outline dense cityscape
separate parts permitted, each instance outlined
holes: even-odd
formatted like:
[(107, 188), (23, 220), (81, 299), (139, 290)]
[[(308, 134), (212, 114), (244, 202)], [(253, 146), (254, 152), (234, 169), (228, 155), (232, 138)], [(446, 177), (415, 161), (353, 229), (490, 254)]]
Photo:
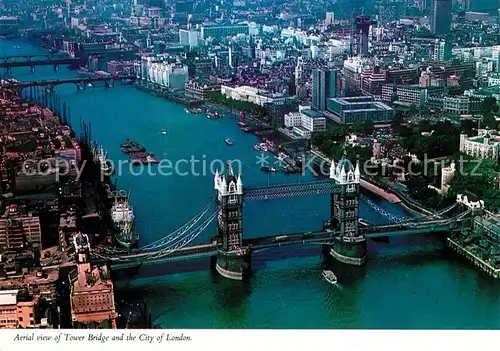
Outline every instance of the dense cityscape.
[[(332, 285), (343, 282), (342, 269), (362, 269), (370, 259), (370, 250), (401, 236), (435, 235), (448, 251), (468, 264), (465, 268), (493, 280), (500, 278), (500, 8), (495, 0), (384, 0), (364, 1), (156, 0), (115, 1), (111, 0), (0, 0), (0, 194), (0, 328), (160, 328), (147, 303), (120, 296), (115, 282), (139, 274), (144, 267), (161, 266), (158, 274), (179, 273), (185, 261), (203, 261), (221, 280), (254, 280), (253, 258), (263, 250), (284, 250), (295, 245), (321, 244), (323, 254), (340, 266), (324, 266), (319, 275)], [(243, 146), (262, 158), (254, 168), (268, 180), (248, 187), (243, 169), (214, 148), (224, 160), (207, 175), (214, 199), (205, 208), (190, 207), (190, 202), (179, 202), (189, 220), (169, 234), (145, 239), (130, 190), (121, 186), (122, 170), (116, 157), (108, 157), (109, 143), (94, 137), (95, 121), (84, 116), (79, 120), (58, 89), (68, 87), (85, 95), (90, 91), (132, 89), (182, 107), (182, 118), (195, 117), (208, 124), (228, 120), (244, 138), (253, 137), (255, 142)], [(274, 201), (312, 195), (328, 196), (328, 214), (317, 231), (263, 232), (251, 238), (243, 234), (243, 204), (253, 200)], [(131, 169), (161, 169), (165, 158), (149, 145), (127, 137), (118, 144)], [(243, 142), (229, 134), (220, 144), (223, 150), (235, 150)], [(403, 208), (405, 215), (391, 213), (366, 194)], [(181, 137), (175, 147), (198, 143), (201, 149), (211, 149), (195, 137)], [(171, 127), (153, 131), (162, 140), (172, 137)], [(279, 173), (291, 180), (274, 184), (268, 179)], [(20, 42), (41, 48), (39, 52), (24, 52)], [(363, 214), (369, 212), (388, 221), (374, 222)], [(144, 103), (144, 118), (155, 112)], [(37, 77), (39, 71), (50, 72), (50, 76)]]

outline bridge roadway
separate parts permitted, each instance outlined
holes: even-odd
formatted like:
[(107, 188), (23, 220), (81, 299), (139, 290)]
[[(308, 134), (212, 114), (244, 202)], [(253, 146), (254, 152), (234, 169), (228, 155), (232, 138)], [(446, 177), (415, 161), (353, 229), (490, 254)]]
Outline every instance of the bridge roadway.
[(337, 186), (329, 180), (323, 180), (319, 181), (315, 181), (292, 184), (266, 186), (251, 188), (245, 188), (244, 197), (245, 200), (253, 200), (274, 199), (295, 196), (326, 194), (340, 191), (340, 187)]
[(68, 65), (82, 64), (82, 60), (77, 58), (57, 58), (55, 59), (38, 60), (34, 60), (18, 61), (0, 62), (0, 68), (9, 68), (22, 67), (45, 66), (54, 66), (67, 64)]
[[(165, 251), (133, 253), (110, 259), (108, 261), (112, 269), (116, 270), (136, 267), (142, 265), (151, 265), (177, 261), (181, 261), (201, 258), (215, 256), (218, 250), (218, 245), (214, 242), (209, 244), (185, 247), (172, 252)], [(420, 223), (416, 222), (410, 224), (396, 224), (373, 226), (367, 226), (360, 228), (360, 232), (365, 235), (367, 239), (408, 235), (413, 235), (427, 233), (444, 233), (458, 228), (457, 222), (461, 219), (458, 218), (425, 221)], [(330, 243), (338, 233), (333, 231), (324, 231), (277, 235), (255, 238), (243, 239), (243, 247), (247, 246), (254, 252), (263, 249), (299, 244), (304, 245), (318, 245)], [(347, 241), (351, 238), (343, 238)]]
[(103, 82), (110, 81), (128, 80), (129, 79), (134, 80), (136, 77), (133, 75), (126, 75), (122, 76), (113, 76), (91, 77), (81, 77), (52, 80), (33, 81), (13, 82), (4, 83), (1, 87), (10, 88), (21, 88), (21, 89), (33, 86), (51, 86), (72, 83), (76, 84), (81, 83), (85, 83), (103, 81)]
[(182, 260), (182, 261), (207, 257), (216, 256), (218, 248), (216, 243), (215, 243), (201, 245), (184, 247), (173, 252), (167, 253), (163, 256), (155, 258), (154, 255), (160, 255), (161, 252), (146, 253), (136, 254), (132, 253), (125, 256), (116, 257), (115, 259), (105, 260), (98, 258), (92, 260), (98, 262), (103, 261), (107, 261), (113, 270), (117, 270), (135, 267), (142, 265), (151, 265), (178, 261)]

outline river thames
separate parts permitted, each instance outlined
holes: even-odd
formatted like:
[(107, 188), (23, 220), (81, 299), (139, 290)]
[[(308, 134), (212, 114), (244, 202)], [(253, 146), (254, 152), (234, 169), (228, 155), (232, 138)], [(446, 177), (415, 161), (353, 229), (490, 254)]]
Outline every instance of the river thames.
[[(270, 250), (254, 257), (255, 275), (247, 282), (228, 281), (208, 271), (142, 277), (119, 281), (116, 286), (119, 295), (147, 302), (152, 313), (153, 323), (163, 328), (278, 328), (459, 329), (496, 329), (500, 327), (500, 285), (446, 249), (442, 239), (433, 235), (393, 238), (389, 244), (370, 242), (368, 264), (361, 268), (332, 264), (339, 281), (339, 287), (330, 286), (321, 276), (323, 259), (319, 248)], [(206, 161), (240, 159), (244, 187), (312, 180), (312, 175), (267, 174), (260, 171), (253, 145), (257, 137), (241, 132), (232, 119), (208, 120), (200, 115), (185, 115), (184, 107), (138, 90), (132, 86), (123, 86), (107, 89), (98, 84), (81, 92), (72, 84), (56, 87), (57, 95), (70, 106), (75, 129), (80, 118), (92, 124), (92, 136), (103, 145), (112, 161), (124, 159), (119, 146), (127, 137), (136, 140), (160, 158), (175, 161), (192, 158)], [(147, 244), (175, 230), (201, 210), (214, 197), (213, 176), (207, 167), (206, 175), (134, 175), (126, 169), (117, 179), (118, 188), (130, 191), (142, 244)], [(328, 215), (328, 197), (320, 196), (246, 203), (244, 210), (244, 237), (317, 230)], [(57, 73), (50, 67), (39, 67), (33, 75), (28, 68), (13, 69), (14, 79), (23, 80), (71, 77), (77, 74), (61, 66)], [(0, 56), (39, 53), (43, 52), (38, 46), (19, 40), (0, 39)], [(361, 201), (360, 216), (373, 223), (387, 223), (385, 219)], [(409, 216), (404, 210), (381, 199), (370, 197), (380, 208), (400, 216)], [(195, 243), (205, 242), (214, 234), (214, 227), (210, 227)], [(235, 142), (231, 148), (223, 142), (228, 137)], [(160, 129), (168, 129), (168, 135), (160, 135)]]

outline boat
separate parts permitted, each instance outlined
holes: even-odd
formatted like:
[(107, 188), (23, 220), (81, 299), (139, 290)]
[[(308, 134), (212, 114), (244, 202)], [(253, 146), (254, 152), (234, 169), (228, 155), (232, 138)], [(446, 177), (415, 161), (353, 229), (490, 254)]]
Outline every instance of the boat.
[(139, 234), (136, 232), (134, 230), (133, 222), (127, 222), (125, 225), (123, 230), (119, 233), (115, 235), (115, 241), (120, 245), (128, 249), (132, 247), (137, 245), (139, 240)]
[(233, 141), (230, 139), (226, 139), (225, 142), (227, 145), (232, 146), (233, 145)]
[(152, 154), (150, 153), (138, 152), (140, 153), (130, 153), (129, 155), (131, 159), (131, 164), (137, 166), (137, 165), (150, 164), (156, 164), (160, 162), (159, 159)]
[(277, 172), (277, 170), (275, 168), (267, 166), (262, 166), (261, 169), (262, 171), (269, 172)]
[(190, 114), (198, 114), (202, 113), (202, 109), (200, 108), (186, 108), (184, 109), (185, 113)]
[(166, 135), (167, 134), (167, 130), (166, 129), (162, 129), (160, 133), (163, 135)]
[(253, 147), (255, 151), (260, 151), (260, 145), (258, 144), (254, 144)]
[(328, 270), (323, 270), (322, 274), (325, 279), (331, 284), (337, 284), (337, 278), (333, 272)]
[(135, 153), (145, 152), (146, 150), (143, 146), (136, 142), (135, 141), (127, 140), (127, 142), (121, 144), (121, 151), (126, 154)]
[(129, 196), (128, 195), (123, 197), (119, 196), (115, 196), (115, 201), (111, 209), (111, 219), (115, 228), (120, 231), (133, 230), (134, 225), (135, 221), (135, 217), (133, 209), (128, 200)]
[(112, 163), (107, 158), (107, 154), (104, 150), (102, 146), (95, 143), (92, 147), (93, 158), (95, 162), (99, 165), (102, 172), (109, 175), (113, 173), (114, 171)]

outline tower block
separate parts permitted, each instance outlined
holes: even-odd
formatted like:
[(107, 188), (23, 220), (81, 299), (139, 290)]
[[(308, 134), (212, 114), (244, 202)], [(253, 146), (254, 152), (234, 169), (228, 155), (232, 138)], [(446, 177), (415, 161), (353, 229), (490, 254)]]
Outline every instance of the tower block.
[(357, 163), (355, 169), (345, 154), (337, 165), (332, 161), (330, 169), (330, 178), (335, 184), (336, 190), (331, 195), (331, 220), (332, 228), (335, 232), (331, 246), (329, 251), (332, 256), (339, 261), (347, 264), (359, 266), (365, 263), (367, 255), (366, 235), (360, 233), (358, 220), (359, 216), (359, 200), (360, 188), (359, 190), (360, 176), (359, 163)]
[(243, 247), (243, 229), (242, 225), (243, 217), (243, 184), (240, 175), (235, 176), (229, 162), (227, 161), (225, 174), (220, 175), (217, 171), (214, 178), (214, 188), (216, 191), (216, 198), (218, 215), (217, 224), (217, 240), (220, 244), (220, 248), (216, 259), (215, 266), (216, 270), (224, 277), (235, 280), (242, 280), (251, 274), (251, 255), (250, 251), (247, 247)]

